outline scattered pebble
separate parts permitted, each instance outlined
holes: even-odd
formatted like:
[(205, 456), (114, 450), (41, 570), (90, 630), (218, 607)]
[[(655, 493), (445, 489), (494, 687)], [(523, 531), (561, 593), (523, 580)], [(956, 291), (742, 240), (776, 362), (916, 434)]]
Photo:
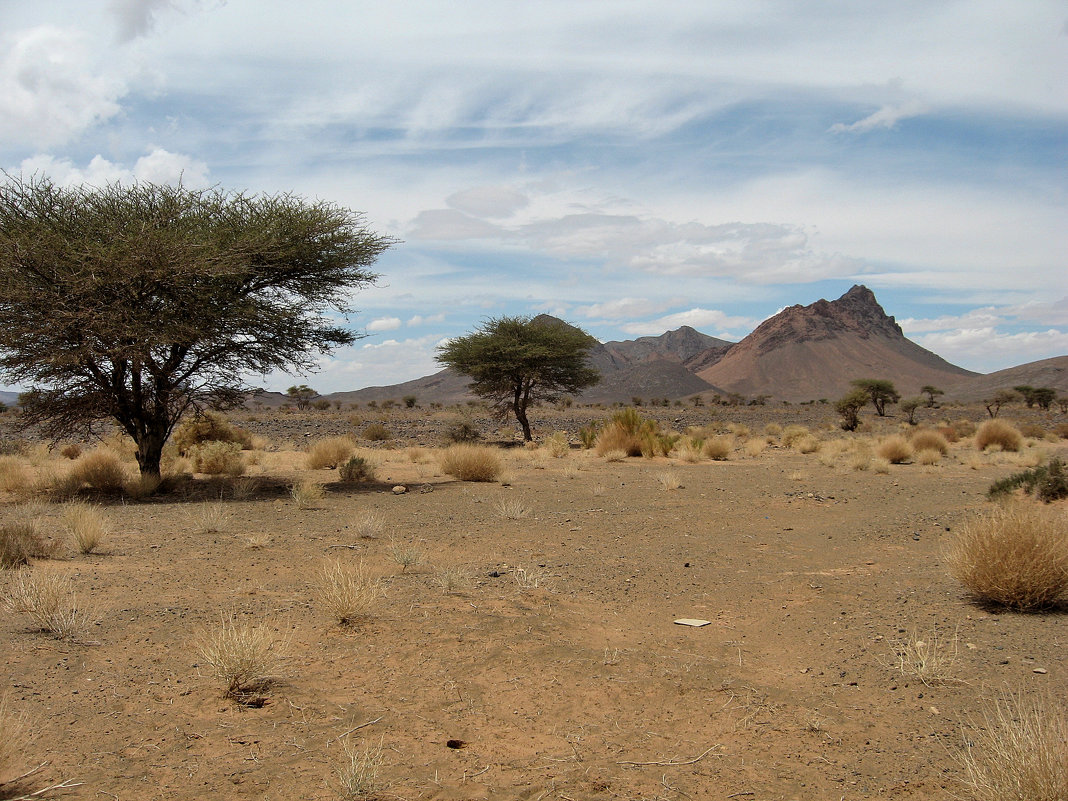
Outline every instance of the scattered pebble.
[(403, 485), (397, 485), (392, 488), (393, 495), (398, 495), (403, 494), (407, 492), (407, 487)]

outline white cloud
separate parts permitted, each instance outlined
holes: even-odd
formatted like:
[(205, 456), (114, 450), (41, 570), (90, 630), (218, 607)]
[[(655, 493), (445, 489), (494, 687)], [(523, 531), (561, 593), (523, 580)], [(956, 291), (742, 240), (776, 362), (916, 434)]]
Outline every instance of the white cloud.
[(671, 305), (671, 301), (640, 298), (623, 297), (609, 301), (575, 307), (574, 312), (586, 318), (597, 318), (611, 320), (631, 319), (661, 312)]
[(86, 35), (77, 31), (47, 25), (5, 34), (0, 42), (0, 136), (7, 146), (19, 143), (37, 147), (64, 143), (93, 125), (115, 116), (120, 110), (119, 101), (127, 91), (124, 80), (114, 67), (104, 67), (98, 64)]
[(131, 169), (112, 162), (99, 155), (93, 157), (85, 168), (76, 167), (72, 161), (44, 154), (36, 155), (23, 160), (15, 171), (27, 176), (37, 173), (48, 177), (58, 185), (71, 186), (86, 184), (100, 187), (116, 182), (128, 184), (137, 181), (165, 184), (177, 184), (180, 180), (184, 186), (191, 188), (203, 188), (210, 185), (208, 166), (184, 154), (169, 152), (161, 148), (156, 148), (148, 154), (139, 158)]
[(922, 115), (928, 111), (928, 107), (924, 104), (919, 102), (912, 102), (897, 106), (884, 106), (875, 112), (851, 124), (836, 123), (830, 127), (829, 132), (834, 133), (864, 133), (879, 129), (893, 129), (901, 120)]
[(529, 202), (527, 195), (514, 188), (503, 186), (482, 186), (456, 192), (446, 199), (447, 206), (476, 217), (501, 218), (512, 216), (516, 211), (527, 206)]
[(911, 337), (916, 334), (954, 329), (976, 330), (992, 328), (1005, 320), (1004, 313), (992, 307), (984, 307), (968, 311), (960, 315), (943, 315), (936, 318), (907, 318), (896, 320), (907, 336)]
[(410, 234), (412, 238), (428, 240), (456, 240), (498, 238), (502, 232), (498, 227), (474, 218), (454, 209), (433, 209), (420, 212), (414, 221)]
[(174, 0), (111, 0), (109, 6), (118, 26), (118, 38), (122, 43), (147, 34), (152, 28), (156, 17), (160, 11), (174, 6)]
[(982, 372), (988, 372), (1053, 356), (1068, 354), (1068, 332), (1053, 329), (1016, 333), (1005, 333), (993, 327), (977, 327), (927, 334), (910, 338), (922, 346), (938, 354), (952, 363)]
[(417, 327), (427, 325), (432, 325), (442, 323), (447, 318), (443, 312), (438, 314), (430, 315), (426, 316), (422, 315), (416, 315), (410, 318), (406, 322), (406, 326), (411, 327)]
[(625, 324), (621, 326), (622, 330), (635, 336), (658, 335), (670, 330), (674, 330), (682, 326), (689, 326), (704, 332), (711, 331), (743, 330), (749, 332), (758, 322), (746, 317), (732, 316), (720, 310), (697, 308), (667, 315), (652, 321)]
[(386, 317), (382, 318), (377, 318), (371, 321), (366, 327), (368, 332), (382, 332), (395, 330), (401, 328), (402, 322), (399, 317)]

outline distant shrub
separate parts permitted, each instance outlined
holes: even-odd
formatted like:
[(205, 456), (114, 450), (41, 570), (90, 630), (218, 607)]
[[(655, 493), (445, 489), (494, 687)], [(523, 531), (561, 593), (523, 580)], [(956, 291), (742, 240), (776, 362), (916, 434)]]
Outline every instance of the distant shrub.
[(65, 458), (71, 460), (75, 460), (82, 455), (82, 449), (80, 445), (76, 443), (66, 443), (60, 450), (60, 454)]
[(502, 471), (502, 465), (496, 450), (487, 447), (468, 444), (458, 444), (445, 449), (441, 457), (441, 467), (444, 472), (462, 481), (489, 482), (497, 480)]
[(204, 442), (191, 448), (190, 455), (194, 472), (210, 475), (225, 475), (233, 477), (242, 475), (246, 469), (246, 464), (242, 456), (240, 444), (235, 442), (217, 441), (212, 440)]
[(349, 483), (372, 482), (375, 478), (375, 474), (374, 465), (367, 459), (361, 456), (353, 455), (342, 465), (339, 471), (339, 477), (342, 482)]
[(1060, 423), (1055, 427), (1054, 432), (1057, 436), (1061, 438), (1068, 439), (1068, 423)]
[(980, 450), (985, 450), (992, 446), (997, 446), (1003, 451), (1019, 451), (1023, 444), (1023, 440), (1019, 431), (1009, 423), (996, 419), (992, 419), (982, 422), (975, 434), (975, 445)]
[(702, 450), (703, 455), (712, 460), (716, 461), (720, 461), (728, 459), (733, 449), (733, 441), (730, 437), (724, 436), (716, 436), (705, 441)]
[(763, 428), (763, 433), (768, 437), (780, 437), (783, 431), (783, 427), (777, 423), (769, 423)]
[(642, 418), (636, 408), (628, 407), (614, 414), (610, 420), (601, 428), (596, 441), (596, 452), (603, 457), (610, 451), (624, 451), (629, 458), (644, 455), (654, 456), (658, 449), (658, 444), (655, 440), (657, 425), (655, 421)]
[(1019, 503), (1006, 507), (999, 507), (962, 525), (945, 555), (950, 571), (976, 599), (1019, 610), (1031, 610), (1049, 607), (1061, 600), (1068, 589), (1068, 533), (1059, 517), (1043, 507), (1027, 503)]
[(118, 492), (123, 489), (126, 477), (121, 461), (110, 449), (96, 449), (81, 456), (75, 463), (71, 472), (71, 480), (80, 484), (86, 484), (98, 491), (111, 493)]
[(364, 428), (362, 432), (363, 438), (369, 441), (386, 441), (391, 440), (392, 436), (388, 429), (382, 423), (371, 423)]
[(466, 443), (473, 443), (481, 440), (482, 435), (478, 428), (470, 422), (466, 420), (457, 420), (448, 425), (444, 433), (444, 437), (447, 442), (455, 444)]
[(806, 434), (793, 440), (790, 446), (803, 454), (807, 454), (817, 452), (820, 448), (820, 440), (811, 434)]
[(780, 438), (781, 444), (785, 447), (790, 447), (800, 438), (811, 435), (810, 430), (805, 426), (797, 424), (790, 424), (783, 429)]
[(355, 445), (349, 437), (340, 436), (323, 439), (312, 444), (308, 450), (305, 461), (307, 469), (335, 469), (352, 455)]
[(175, 430), (172, 441), (181, 456), (190, 456), (193, 448), (204, 443), (218, 441), (238, 444), (240, 450), (252, 449), (252, 436), (248, 431), (232, 425), (222, 414), (209, 411), (203, 411), (186, 420)]
[(1047, 503), (1068, 497), (1068, 473), (1066, 473), (1064, 464), (1059, 458), (1052, 458), (1047, 465), (1041, 465), (1029, 470), (1022, 471), (993, 483), (987, 493), (990, 498), (995, 499), (1007, 495), (1016, 489), (1022, 488), (1028, 493), (1034, 495), (1040, 500)]
[(913, 448), (918, 451), (927, 450), (937, 450), (942, 456), (948, 452), (949, 444), (945, 437), (939, 431), (921, 428), (915, 431), (910, 438), (910, 442)]
[(948, 443), (954, 443), (958, 442), (960, 438), (960, 434), (957, 428), (952, 425), (945, 425), (937, 427), (937, 431), (944, 437)]
[(962, 418), (954, 422), (953, 427), (960, 438), (967, 437), (973, 435), (976, 431), (976, 425), (970, 420)]
[(909, 461), (912, 457), (914, 452), (912, 447), (906, 439), (900, 435), (894, 435), (887, 438), (880, 443), (876, 449), (876, 452), (879, 457), (886, 460), (892, 464), (901, 464)]
[(1044, 439), (1046, 434), (1045, 430), (1042, 426), (1035, 423), (1025, 423), (1020, 426), (1019, 430), (1022, 436), (1033, 439)]

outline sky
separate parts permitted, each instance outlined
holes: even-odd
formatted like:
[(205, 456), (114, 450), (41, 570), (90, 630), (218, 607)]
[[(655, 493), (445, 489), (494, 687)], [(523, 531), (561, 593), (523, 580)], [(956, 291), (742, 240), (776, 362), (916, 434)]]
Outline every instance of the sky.
[[(379, 280), (355, 293), (351, 330), (367, 336), (321, 360), (319, 373), (298, 378), (323, 393), (396, 383), (436, 372), (435, 346), (499, 315), (555, 314), (605, 341), (660, 334), (683, 325), (735, 342), (786, 306), (837, 298), (857, 282), (868, 286), (911, 339), (961, 367), (986, 372), (1068, 352), (1068, 8), (1064, 0), (899, 0), (892, 2), (671, 0), (464, 1), (100, 0), (0, 0), (0, 166), (11, 175), (45, 175), (62, 184), (150, 181), (324, 200), (363, 212), (372, 230), (401, 240), (374, 265)], [(278, 373), (253, 381), (283, 391), (296, 377)]]

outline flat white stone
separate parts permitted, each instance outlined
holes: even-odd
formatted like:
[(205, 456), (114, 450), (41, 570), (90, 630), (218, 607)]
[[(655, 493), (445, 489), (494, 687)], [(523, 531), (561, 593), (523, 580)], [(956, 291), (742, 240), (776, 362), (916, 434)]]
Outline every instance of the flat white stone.
[(684, 618), (682, 619), (678, 619), (674, 621), (675, 624), (680, 625), (694, 627), (700, 627), (711, 624), (709, 620)]

